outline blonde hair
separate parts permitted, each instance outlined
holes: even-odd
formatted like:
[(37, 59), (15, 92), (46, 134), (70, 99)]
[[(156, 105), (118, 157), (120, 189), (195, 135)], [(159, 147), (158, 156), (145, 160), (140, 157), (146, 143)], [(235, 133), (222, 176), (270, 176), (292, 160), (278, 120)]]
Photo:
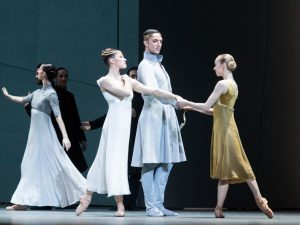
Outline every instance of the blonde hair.
[(107, 48), (103, 50), (102, 49), (101, 56), (103, 59), (108, 56), (113, 55), (119, 51), (119, 50), (111, 48)]
[(101, 56), (104, 62), (107, 66), (109, 66), (109, 62), (108, 62), (111, 57), (113, 57), (116, 53), (120, 51), (120, 50), (115, 49), (111, 48), (107, 48), (103, 50), (102, 49)]
[(237, 62), (236, 64), (235, 60), (232, 55), (225, 53), (227, 54), (222, 54), (218, 55), (218, 58), (217, 56), (216, 61), (221, 63), (221, 64), (225, 63), (229, 71), (233, 72), (233, 70), (234, 72), (237, 66)]

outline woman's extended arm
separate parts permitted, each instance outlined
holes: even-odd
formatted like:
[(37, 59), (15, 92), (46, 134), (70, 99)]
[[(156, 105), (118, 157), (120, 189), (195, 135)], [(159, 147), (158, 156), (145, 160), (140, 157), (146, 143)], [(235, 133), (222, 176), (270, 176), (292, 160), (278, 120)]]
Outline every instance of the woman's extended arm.
[(198, 110), (200, 110), (209, 111), (211, 108), (216, 102), (222, 93), (223, 94), (227, 92), (228, 87), (226, 83), (222, 81), (219, 81), (216, 85), (211, 95), (210, 95), (205, 103), (197, 103), (183, 99), (178, 99), (177, 105), (179, 106), (177, 107), (183, 108), (187, 106), (189, 106)]
[(213, 115), (213, 108), (211, 108), (208, 110), (202, 110), (194, 108), (190, 106), (186, 106), (182, 108), (180, 108), (186, 111), (195, 111), (208, 115)]
[(23, 103), (23, 101), (24, 97), (18, 96), (16, 96), (10, 95), (5, 87), (2, 87), (2, 91), (4, 95), (5, 96), (9, 99), (15, 102), (19, 103)]
[(177, 97), (177, 96), (170, 92), (166, 91), (162, 89), (155, 88), (144, 85), (138, 81), (133, 79), (131, 79), (132, 87), (133, 90), (140, 93), (148, 95), (153, 95), (151, 96), (157, 97), (169, 99), (176, 99)]

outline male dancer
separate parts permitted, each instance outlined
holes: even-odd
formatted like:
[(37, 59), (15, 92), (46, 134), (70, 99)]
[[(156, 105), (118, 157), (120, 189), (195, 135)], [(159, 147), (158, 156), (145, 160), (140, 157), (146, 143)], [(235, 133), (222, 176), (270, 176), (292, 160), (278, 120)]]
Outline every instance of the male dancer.
[[(164, 207), (164, 194), (167, 182), (173, 163), (186, 161), (186, 159), (178, 122), (174, 108), (176, 101), (161, 99), (157, 100), (152, 96), (143, 95), (144, 101), (144, 105), (139, 119), (132, 160), (132, 166), (138, 167), (142, 167), (142, 175), (141, 180), (143, 188), (147, 215), (156, 217), (161, 216), (177, 216), (177, 213), (169, 210)], [(163, 41), (161, 33), (153, 28), (145, 31), (143, 35), (145, 48), (144, 57), (138, 67), (138, 80), (142, 83), (151, 87), (163, 89), (172, 92), (169, 75), (161, 64), (162, 59), (162, 55), (159, 55)]]

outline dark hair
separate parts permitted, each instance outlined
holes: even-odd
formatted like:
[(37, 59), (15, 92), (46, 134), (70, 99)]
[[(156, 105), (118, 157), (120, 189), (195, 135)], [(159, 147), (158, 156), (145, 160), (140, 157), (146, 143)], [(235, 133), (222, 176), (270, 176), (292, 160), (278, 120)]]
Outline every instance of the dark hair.
[(130, 67), (127, 71), (127, 75), (129, 75), (129, 73), (133, 70), (137, 70), (139, 68), (137, 66), (134, 66)]
[(56, 78), (56, 67), (52, 64), (43, 64), (41, 65), (42, 70), (46, 73), (48, 80), (51, 81), (55, 78)]
[(63, 70), (67, 73), (68, 76), (68, 70), (64, 67), (59, 67), (56, 69), (56, 73), (58, 73), (58, 71)]

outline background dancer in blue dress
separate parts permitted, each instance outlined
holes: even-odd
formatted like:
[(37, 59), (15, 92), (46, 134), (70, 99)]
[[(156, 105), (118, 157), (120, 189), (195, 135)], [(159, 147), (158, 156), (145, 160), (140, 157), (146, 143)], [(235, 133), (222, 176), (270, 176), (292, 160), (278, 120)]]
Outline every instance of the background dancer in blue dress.
[[(30, 94), (24, 97), (10, 95), (4, 86), (2, 89), (3, 94), (9, 99), (15, 102), (23, 104), (29, 102), (32, 104), (30, 128), (26, 147), (21, 166), (21, 178), (17, 188), (14, 193), (11, 200), (14, 205), (6, 207), (7, 210), (25, 210), (29, 206), (44, 206), (65, 207), (73, 204), (79, 201), (81, 195), (85, 192), (86, 180), (76, 168), (67, 155), (63, 147), (68, 150), (71, 146), (60, 112), (59, 104), (56, 92), (51, 85), (51, 82), (57, 74), (54, 66), (50, 64), (42, 64), (37, 70), (36, 78), (42, 81), (42, 88), (37, 90)], [(52, 109), (63, 136), (62, 145), (59, 142), (51, 121), (50, 116)]]

